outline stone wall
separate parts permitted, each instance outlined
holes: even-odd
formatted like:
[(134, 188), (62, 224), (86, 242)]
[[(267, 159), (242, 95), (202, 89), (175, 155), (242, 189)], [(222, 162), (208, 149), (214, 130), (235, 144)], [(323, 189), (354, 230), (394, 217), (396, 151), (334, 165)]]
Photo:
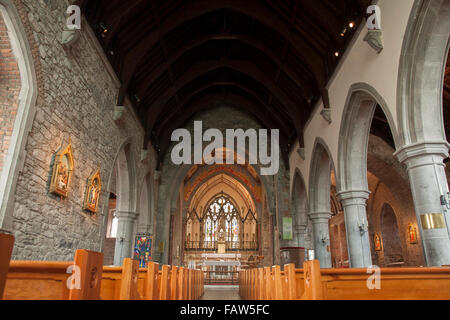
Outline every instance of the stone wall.
[[(13, 255), (13, 259), (44, 260), (71, 260), (75, 250), (80, 248), (101, 251), (103, 246), (105, 215), (108, 205), (108, 196), (107, 187), (116, 156), (122, 143), (127, 139), (131, 141), (134, 159), (140, 159), (140, 151), (143, 144), (143, 130), (128, 108), (119, 126), (112, 119), (112, 113), (118, 91), (118, 83), (110, 72), (96, 40), (85, 22), (79, 39), (69, 51), (60, 44), (61, 35), (65, 22), (64, 13), (68, 6), (68, 1), (55, 1), (17, 0), (17, 5), (23, 14), (23, 24), (28, 26), (28, 38), (34, 40), (39, 52), (34, 65), (39, 65), (40, 73), (39, 79), (43, 84), (36, 106), (36, 115), (26, 145), (26, 155), (24, 167), (19, 177), (16, 189), (16, 199), (13, 217), (13, 231), (16, 237), (16, 243)], [(75, 166), (68, 198), (64, 199), (48, 193), (48, 183), (51, 170), (52, 157), (59, 147), (72, 142)], [(90, 215), (82, 210), (82, 206), (87, 178), (96, 170), (100, 168), (103, 185), (98, 214)], [(136, 166), (136, 175), (140, 176), (146, 164), (139, 163), (129, 165)]]
[(18, 106), (18, 100), (21, 87), (21, 82), (18, 63), (13, 51), (9, 37), (7, 27), (1, 12), (0, 15), (0, 174), (4, 164), (4, 160), (8, 151), (13, 130), (14, 122), (16, 117)]
[[(368, 165), (368, 181), (371, 194), (367, 204), (367, 211), (373, 264), (384, 267), (394, 259), (395, 253), (399, 249), (392, 248), (392, 240), (396, 237), (393, 232), (395, 231), (394, 227), (390, 228), (382, 228), (382, 214), (386, 204), (392, 208), (395, 215), (402, 256), (405, 262), (404, 266), (419, 266), (424, 265), (423, 251), (413, 201), (406, 170), (403, 167), (393, 156), (394, 150), (382, 140), (375, 136), (371, 135), (369, 142)], [(381, 236), (381, 242), (388, 246), (387, 252), (392, 256), (385, 258), (385, 248), (381, 251), (375, 251), (374, 240), (375, 233)], [(408, 236), (408, 224), (412, 224), (416, 227), (418, 240), (416, 244), (410, 244)]]

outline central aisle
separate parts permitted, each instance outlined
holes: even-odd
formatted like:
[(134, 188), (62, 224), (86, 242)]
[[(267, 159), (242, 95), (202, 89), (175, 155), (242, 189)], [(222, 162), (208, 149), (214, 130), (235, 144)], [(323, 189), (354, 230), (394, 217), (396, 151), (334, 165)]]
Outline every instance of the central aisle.
[(239, 287), (237, 286), (205, 286), (205, 293), (201, 300), (210, 300), (214, 301), (227, 300), (241, 300), (240, 296), (239, 295)]

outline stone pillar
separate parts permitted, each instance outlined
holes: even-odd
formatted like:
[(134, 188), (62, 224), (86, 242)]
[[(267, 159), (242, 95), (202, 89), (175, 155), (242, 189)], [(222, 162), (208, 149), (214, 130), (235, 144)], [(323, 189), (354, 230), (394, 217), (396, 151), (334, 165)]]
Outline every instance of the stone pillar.
[(422, 241), (425, 259), (427, 266), (435, 266), (450, 265), (450, 253), (449, 224), (450, 218), (449, 213), (441, 203), (441, 195), (446, 195), (448, 191), (448, 186), (445, 171), (444, 159), (448, 157), (448, 151), (450, 146), (446, 141), (440, 142), (420, 143), (403, 147), (395, 154), (398, 158), (400, 162), (405, 163), (407, 166), (416, 214)]
[(329, 228), (329, 221), (331, 217), (331, 212), (317, 212), (315, 213), (310, 213), (310, 217), (312, 221), (314, 242), (315, 258), (320, 261), (321, 268), (332, 268), (331, 257), (330, 243)]
[(118, 226), (116, 243), (114, 259), (114, 265), (118, 266), (122, 266), (122, 263), (125, 258), (130, 258), (132, 253), (134, 243), (133, 239), (134, 227), (139, 213), (118, 211), (117, 210), (116, 215), (118, 219)]
[(294, 242), (295, 242), (297, 247), (301, 247), (307, 249), (306, 246), (307, 229), (307, 225), (305, 224), (301, 224), (303, 225), (295, 225), (294, 230)]
[(340, 192), (337, 196), (344, 209), (347, 240), (349, 255), (350, 268), (366, 268), (372, 266), (372, 262), (370, 242), (368, 228), (368, 223), (366, 209), (366, 204), (371, 192), (362, 190), (364, 191), (348, 191)]

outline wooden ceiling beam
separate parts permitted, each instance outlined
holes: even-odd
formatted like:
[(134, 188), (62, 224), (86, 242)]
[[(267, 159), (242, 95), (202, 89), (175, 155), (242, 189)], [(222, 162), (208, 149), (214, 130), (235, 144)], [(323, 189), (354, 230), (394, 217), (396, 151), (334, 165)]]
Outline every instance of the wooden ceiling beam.
[[(224, 98), (217, 95), (206, 95), (199, 97), (199, 99), (192, 101), (191, 106), (187, 108), (190, 111), (182, 113), (182, 117), (176, 118), (170, 127), (163, 131), (163, 134), (160, 138), (161, 143), (159, 149), (160, 149), (159, 158), (161, 162), (165, 156), (171, 143), (172, 143), (170, 138), (173, 131), (183, 126), (195, 114), (204, 110), (210, 109), (212, 105), (219, 105), (223, 103), (234, 104), (242, 107), (248, 110), (251, 110), (251, 114), (263, 124), (267, 129), (278, 129), (271, 124), (271, 120), (264, 115), (260, 113), (258, 106), (253, 102), (240, 95), (228, 94)], [(288, 137), (285, 136), (284, 132), (280, 131), (280, 146), (281, 156), (287, 168), (289, 165), (288, 153), (289, 147)]]
[[(250, 88), (244, 84), (232, 81), (212, 81), (198, 88), (192, 92), (180, 102), (180, 111), (176, 110), (171, 112), (169, 111), (165, 114), (164, 119), (158, 122), (156, 129), (154, 130), (157, 136), (161, 135), (162, 129), (168, 122), (172, 121), (172, 117), (176, 116), (176, 113), (183, 112), (184, 108), (182, 108), (191, 102), (194, 97), (203, 92), (211, 88), (220, 86), (225, 87), (235, 87), (243, 91), (251, 96), (259, 104), (264, 107), (264, 111), (270, 118), (274, 120), (278, 127), (279, 128), (287, 129), (288, 128), (295, 129), (290, 118), (285, 113), (276, 112), (270, 108), (266, 101), (260, 97)], [(281, 119), (280, 115), (283, 117)]]
[[(206, 0), (199, 0), (185, 3), (168, 19), (166, 19), (159, 32), (152, 32), (142, 39), (138, 45), (130, 50), (124, 61), (125, 70), (121, 70), (123, 87), (120, 91), (119, 102), (123, 99), (134, 75), (142, 63), (142, 59), (146, 52), (156, 45), (160, 38), (181, 25), (205, 14), (211, 12), (221, 9), (229, 9), (254, 18), (271, 28), (282, 36), (286, 35), (289, 28), (289, 24), (279, 18), (258, 0), (226, 0), (218, 2)], [(324, 69), (324, 62), (299, 36), (291, 44), (295, 49), (304, 62), (312, 71), (320, 87), (326, 85), (326, 73)]]
[(177, 91), (206, 73), (216, 70), (220, 68), (226, 67), (249, 76), (266, 87), (269, 91), (273, 91), (274, 96), (287, 108), (289, 114), (294, 120), (298, 137), (302, 136), (303, 132), (302, 124), (306, 123), (307, 119), (307, 115), (299, 110), (296, 104), (281, 90), (275, 85), (272, 79), (262, 72), (255, 66), (248, 62), (225, 60), (218, 61), (210, 61), (201, 63), (194, 66), (182, 77), (176, 81), (177, 83), (174, 88), (171, 88), (164, 93), (160, 95), (160, 98), (149, 106), (149, 113), (152, 116), (147, 119), (148, 127), (151, 131), (155, 123), (158, 119), (164, 107)]
[[(265, 44), (256, 39), (246, 35), (228, 35), (227, 39), (239, 41), (254, 48), (263, 53), (270, 59), (272, 60), (275, 65), (279, 66), (279, 70), (285, 74), (295, 83), (299, 86), (303, 96), (306, 100), (318, 93), (310, 79), (302, 77), (302, 75), (295, 72), (290, 66), (285, 63), (282, 63), (282, 59), (276, 54)], [(145, 71), (148, 66), (143, 66), (141, 70), (145, 74), (145, 78), (139, 78), (134, 82), (140, 84), (136, 88), (136, 93), (139, 97), (143, 97), (145, 93), (150, 89), (154, 81), (160, 78), (173, 65), (188, 52), (214, 39), (221, 39), (220, 35), (204, 35), (190, 39), (183, 46), (183, 47), (176, 51), (173, 55), (169, 56), (168, 60), (158, 68), (149, 73), (145, 73)]]

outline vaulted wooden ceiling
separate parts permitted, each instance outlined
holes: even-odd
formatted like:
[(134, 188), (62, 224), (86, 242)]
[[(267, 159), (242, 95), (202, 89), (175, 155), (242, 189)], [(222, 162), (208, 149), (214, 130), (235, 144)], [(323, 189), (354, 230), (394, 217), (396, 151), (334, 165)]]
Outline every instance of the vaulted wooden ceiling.
[[(119, 105), (123, 104), (124, 97), (128, 95), (147, 133), (147, 141), (151, 140), (162, 158), (168, 149), (172, 130), (181, 127), (199, 111), (206, 110), (219, 103), (229, 103), (249, 113), (268, 129), (280, 129), (280, 145), (284, 159), (297, 138), (303, 146), (303, 128), (318, 100), (323, 97), (325, 107), (329, 107), (328, 95), (325, 87), (355, 31), (365, 16), (366, 9), (372, 0), (187, 0), (79, 0), (82, 11), (95, 32), (122, 84), (118, 101)], [(349, 27), (350, 22), (354, 23), (353, 28)]]

